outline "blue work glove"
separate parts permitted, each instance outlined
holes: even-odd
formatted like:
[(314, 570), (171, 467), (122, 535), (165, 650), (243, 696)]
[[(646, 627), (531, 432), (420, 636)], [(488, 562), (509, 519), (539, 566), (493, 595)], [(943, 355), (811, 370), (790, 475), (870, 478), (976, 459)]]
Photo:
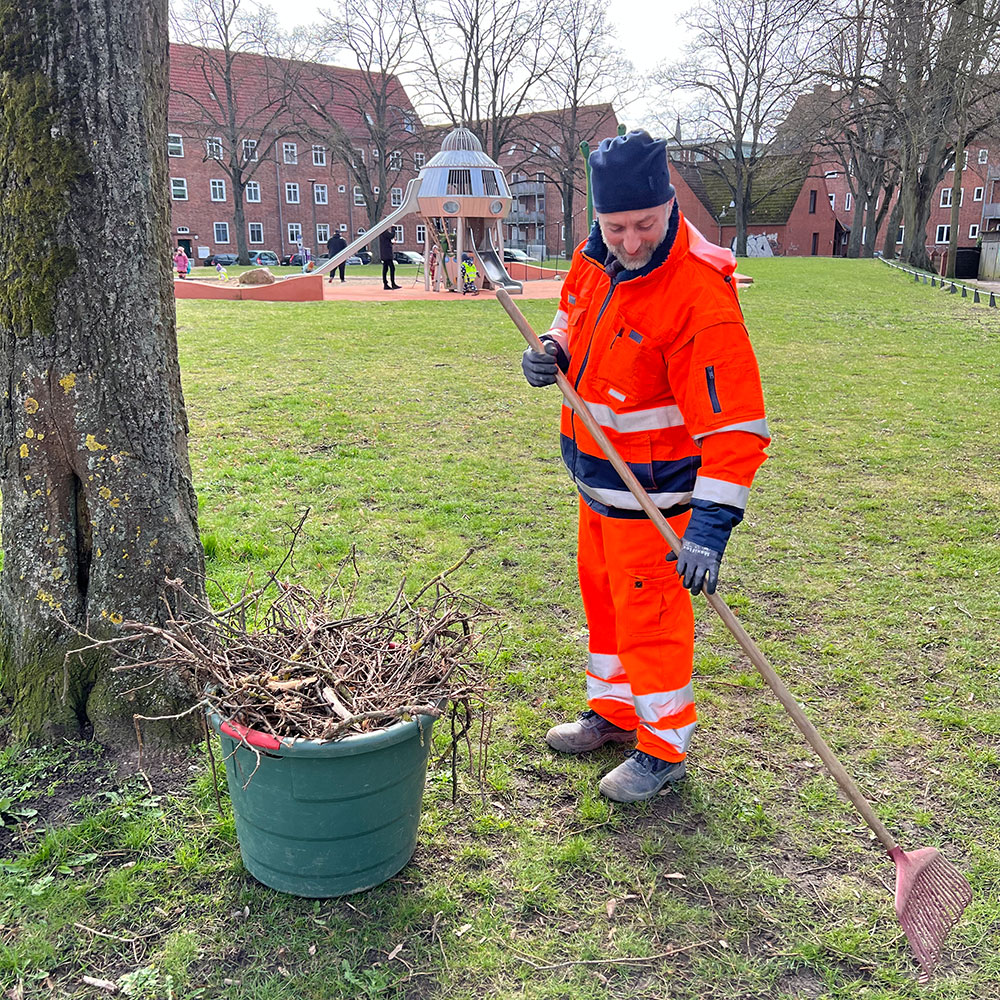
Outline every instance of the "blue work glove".
[(708, 594), (714, 594), (717, 586), (720, 564), (732, 530), (743, 518), (742, 510), (730, 506), (696, 498), (691, 501), (692, 514), (682, 541), (682, 550), (679, 557), (672, 552), (665, 557), (667, 562), (677, 561), (677, 569), (684, 587), (696, 595), (703, 590)]
[(527, 382), (534, 387), (542, 387), (556, 383), (556, 372), (557, 368), (565, 373), (568, 367), (568, 359), (558, 343), (550, 338), (542, 338), (546, 354), (542, 354), (530, 348), (524, 351), (522, 358), (522, 369)]
[(694, 595), (700, 593), (703, 587), (706, 594), (714, 594), (717, 586), (722, 553), (686, 539), (682, 543), (682, 549), (679, 557), (672, 552), (665, 557), (667, 562), (676, 561), (678, 574), (682, 577), (682, 585)]

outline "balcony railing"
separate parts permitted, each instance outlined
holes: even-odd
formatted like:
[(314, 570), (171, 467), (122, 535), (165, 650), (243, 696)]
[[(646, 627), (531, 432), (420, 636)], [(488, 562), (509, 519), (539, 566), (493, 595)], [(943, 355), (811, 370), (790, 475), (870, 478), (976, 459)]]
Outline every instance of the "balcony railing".
[(512, 195), (516, 196), (521, 195), (539, 195), (545, 193), (545, 183), (538, 181), (526, 181), (509, 182)]
[(512, 210), (504, 220), (506, 223), (515, 225), (545, 223), (546, 219), (546, 215), (544, 211), (534, 211)]
[(985, 203), (983, 210), (983, 218), (996, 218), (1000, 217), (1000, 202), (996, 202), (994, 203)]

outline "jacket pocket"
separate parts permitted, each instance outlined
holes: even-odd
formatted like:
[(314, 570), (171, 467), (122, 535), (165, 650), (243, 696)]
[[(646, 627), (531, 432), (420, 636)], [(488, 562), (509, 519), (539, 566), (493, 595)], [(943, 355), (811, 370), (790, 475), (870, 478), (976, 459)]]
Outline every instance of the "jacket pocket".
[(600, 381), (602, 390), (617, 405), (627, 409), (662, 401), (669, 393), (666, 364), (659, 350), (651, 345), (650, 338), (626, 324), (618, 326), (612, 335), (607, 347), (602, 351), (594, 376)]
[(717, 389), (714, 365), (705, 366), (705, 374), (709, 399), (713, 413), (718, 413), (722, 412), (722, 407), (719, 400)]

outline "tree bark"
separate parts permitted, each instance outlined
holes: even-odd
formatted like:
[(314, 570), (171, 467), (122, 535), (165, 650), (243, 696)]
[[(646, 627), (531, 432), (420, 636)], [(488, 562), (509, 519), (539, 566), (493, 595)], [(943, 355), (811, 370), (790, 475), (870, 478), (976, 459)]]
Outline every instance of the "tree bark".
[[(166, 714), (185, 700), (181, 686), (159, 677), (112, 672), (110, 654), (102, 648), (66, 658), (67, 653), (87, 644), (81, 633), (108, 638), (122, 620), (162, 621), (171, 592), (164, 580), (179, 577), (197, 597), (203, 594), (203, 560), (187, 448), (187, 428), (177, 355), (170, 249), (165, 148), (168, 69), (166, 0), (8, 0), (0, 5), (2, 69), (0, 193), (5, 209), (0, 218), (0, 361), (5, 391), (0, 410), (3, 569), (0, 575), (0, 688), (9, 706), (15, 732), (28, 737), (73, 732), (90, 723), (102, 743), (134, 746), (133, 713)], [(143, 734), (153, 742), (177, 740), (191, 729), (166, 723)]]

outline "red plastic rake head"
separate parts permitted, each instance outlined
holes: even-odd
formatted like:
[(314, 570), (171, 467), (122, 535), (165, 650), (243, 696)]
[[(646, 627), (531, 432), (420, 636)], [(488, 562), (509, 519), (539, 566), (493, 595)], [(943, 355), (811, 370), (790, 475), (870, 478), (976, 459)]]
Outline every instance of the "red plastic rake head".
[(922, 969), (920, 982), (928, 980), (938, 960), (943, 942), (972, 899), (971, 886), (964, 876), (934, 848), (923, 848), (908, 853), (896, 846), (889, 852), (896, 865), (895, 909), (905, 934)]

